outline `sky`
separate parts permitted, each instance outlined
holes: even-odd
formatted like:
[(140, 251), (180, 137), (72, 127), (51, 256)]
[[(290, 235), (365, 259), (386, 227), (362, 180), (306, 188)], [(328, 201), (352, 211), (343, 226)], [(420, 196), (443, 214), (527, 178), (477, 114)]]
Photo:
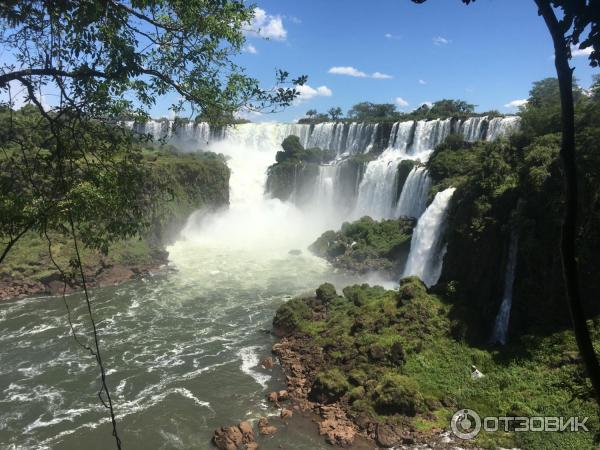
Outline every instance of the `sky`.
[[(355, 0), (258, 0), (256, 25), (260, 25), (259, 32), (248, 35), (245, 50), (236, 60), (266, 87), (273, 85), (275, 69), (284, 69), (294, 76), (305, 74), (309, 78), (299, 101), (281, 113), (249, 116), (252, 121), (295, 121), (311, 108), (325, 113), (329, 108), (339, 106), (345, 112), (357, 102), (395, 103), (400, 111), (411, 111), (421, 104), (446, 98), (463, 99), (477, 106), (476, 111), (496, 109), (504, 113), (515, 113), (520, 100), (527, 99), (532, 82), (555, 75), (552, 43), (542, 18), (538, 16), (533, 0), (479, 0), (467, 7), (458, 0), (432, 0), (420, 5), (407, 0), (381, 0), (368, 2)], [(571, 64), (576, 68), (575, 75), (583, 87), (588, 87), (596, 70), (589, 67), (586, 55), (576, 52)], [(152, 116), (168, 116), (168, 102), (160, 102)]]
[[(273, 87), (276, 69), (286, 70), (293, 77), (308, 75), (308, 84), (299, 88), (301, 95), (292, 106), (276, 114), (245, 114), (246, 118), (256, 122), (267, 121), (293, 122), (303, 117), (310, 108), (324, 113), (332, 107), (341, 107), (345, 114), (357, 102), (394, 103), (400, 111), (409, 112), (423, 104), (447, 98), (464, 100), (475, 105), (478, 112), (496, 109), (503, 113), (516, 113), (525, 100), (534, 81), (556, 76), (551, 39), (542, 18), (538, 16), (534, 0), (478, 0), (467, 7), (459, 0), (431, 0), (419, 5), (409, 0), (254, 0), (256, 5), (254, 22), (249, 28), (257, 31), (245, 33), (247, 41), (242, 53), (233, 59), (246, 70), (247, 74), (259, 80), (263, 88)], [(575, 49), (571, 63), (580, 85), (586, 89), (600, 70), (589, 67), (586, 53)], [(174, 117), (169, 107), (178, 98), (174, 95), (159, 98), (150, 113), (152, 117)], [(11, 57), (0, 50), (0, 62)], [(41, 98), (52, 104), (52, 92)]]

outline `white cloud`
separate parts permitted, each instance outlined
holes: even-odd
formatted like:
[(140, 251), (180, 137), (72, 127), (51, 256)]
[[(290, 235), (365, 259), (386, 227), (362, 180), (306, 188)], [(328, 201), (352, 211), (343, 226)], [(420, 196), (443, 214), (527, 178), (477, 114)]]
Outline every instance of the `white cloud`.
[(425, 80), (421, 79), (419, 79), (418, 82), (420, 85), (425, 85), (428, 83)]
[(575, 46), (571, 46), (571, 53), (572, 57), (577, 57), (588, 56), (592, 54), (593, 49), (591, 46), (584, 49), (579, 49), (579, 48)]
[(255, 46), (250, 43), (247, 43), (242, 49), (243, 52), (253, 54), (257, 54), (258, 52), (258, 51)]
[(270, 15), (266, 13), (266, 11), (260, 8), (255, 8), (254, 13), (254, 17), (250, 24), (250, 29), (248, 33), (253, 35), (276, 40), (285, 40), (287, 37), (287, 31), (284, 27), (282, 17), (278, 15)]
[(343, 75), (360, 78), (386, 79), (394, 78), (392, 76), (381, 72), (377, 71), (371, 74), (366, 73), (357, 69), (357, 68), (350, 66), (334, 66), (329, 69), (328, 73), (332, 74)]
[(364, 72), (360, 71), (354, 67), (348, 66), (337, 66), (335, 67), (331, 67), (328, 71), (328, 73), (341, 75), (345, 75), (355, 77), (365, 78), (369, 76)]
[(440, 46), (449, 44), (451, 41), (443, 37), (439, 36), (432, 38), (434, 44)]
[(517, 100), (513, 100), (503, 106), (507, 107), (505, 108), (517, 108), (523, 106), (529, 102), (525, 99), (515, 99)]
[(394, 100), (397, 105), (401, 107), (405, 107), (409, 105), (409, 104), (406, 100), (401, 97), (396, 97), (395, 100)]
[(378, 72), (374, 72), (371, 76), (372, 78), (377, 79), (391, 79), (394, 78), (390, 75), (384, 73)]
[(295, 88), (300, 94), (296, 101), (299, 102), (306, 101), (318, 96), (328, 97), (332, 96), (332, 91), (326, 86), (321, 86), (314, 88), (307, 84), (294, 86)]

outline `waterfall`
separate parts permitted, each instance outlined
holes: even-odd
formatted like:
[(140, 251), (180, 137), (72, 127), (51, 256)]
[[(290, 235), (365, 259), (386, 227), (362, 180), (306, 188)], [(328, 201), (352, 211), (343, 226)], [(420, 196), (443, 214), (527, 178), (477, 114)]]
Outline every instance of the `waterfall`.
[(369, 162), (367, 166), (358, 190), (358, 196), (353, 216), (357, 218), (367, 215), (375, 219), (389, 218), (393, 215), (394, 189), (398, 168), (398, 164), (402, 159), (404, 155), (393, 149), (387, 149), (376, 160)]
[(492, 141), (501, 138), (507, 137), (515, 132), (520, 128), (521, 118), (517, 116), (510, 116), (508, 117), (499, 117), (491, 119), (489, 122), (486, 138), (486, 141)]
[(499, 310), (496, 317), (490, 343), (499, 343), (503, 345), (507, 343), (508, 328), (513, 297), (513, 288), (516, 274), (516, 270), (518, 247), (518, 234), (514, 228), (511, 232), (508, 256), (507, 261), (504, 280), (504, 286), (503, 295)]
[(412, 143), (408, 150), (408, 154), (418, 157), (422, 160), (426, 160), (434, 149), (447, 138), (451, 131), (451, 119), (437, 119), (428, 121), (422, 120), (417, 122)]
[(473, 142), (478, 141), (483, 139), (485, 130), (485, 125), (487, 125), (487, 115), (482, 117), (472, 117), (467, 119), (462, 122), (459, 129), (459, 133), (463, 135), (465, 141), (469, 142)]
[(411, 243), (411, 248), (403, 276), (409, 276), (413, 275), (417, 276), (429, 287), (436, 284), (441, 274), (443, 259), (445, 252), (445, 247), (442, 241), (445, 228), (445, 221), (447, 214), (447, 210), (455, 188), (449, 188), (441, 192), (437, 193), (433, 201), (421, 216), (413, 232)]
[(395, 211), (395, 216), (400, 217), (404, 216), (408, 217), (419, 218), (424, 211), (426, 206), (427, 197), (431, 186), (431, 180), (426, 169), (421, 166), (413, 168), (406, 179), (399, 199)]
[(414, 136), (415, 126), (415, 121), (407, 121), (405, 122), (397, 122), (393, 124), (392, 129), (390, 135), (389, 142), (388, 146), (405, 154), (408, 148), (412, 144), (412, 140)]

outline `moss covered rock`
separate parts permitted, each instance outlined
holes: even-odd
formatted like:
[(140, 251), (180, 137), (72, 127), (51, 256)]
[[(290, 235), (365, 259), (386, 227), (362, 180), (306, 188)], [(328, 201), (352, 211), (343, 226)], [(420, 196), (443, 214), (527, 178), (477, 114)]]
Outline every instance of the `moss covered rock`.
[(339, 231), (329, 230), (322, 234), (309, 248), (313, 253), (326, 259), (335, 266), (352, 272), (363, 273), (374, 271), (386, 272), (392, 275), (399, 275), (403, 270), (410, 248), (410, 243), (415, 221), (407, 218), (392, 220), (375, 221), (369, 217), (364, 217), (354, 222), (344, 223)]

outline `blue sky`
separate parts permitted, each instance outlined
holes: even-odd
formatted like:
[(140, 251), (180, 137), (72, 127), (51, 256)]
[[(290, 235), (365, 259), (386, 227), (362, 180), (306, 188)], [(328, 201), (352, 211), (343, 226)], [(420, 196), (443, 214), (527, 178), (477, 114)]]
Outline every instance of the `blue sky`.
[[(238, 57), (238, 62), (247, 68), (247, 72), (268, 86), (273, 81), (275, 68), (282, 68), (294, 75), (305, 74), (309, 76), (308, 84), (314, 91), (305, 88), (304, 100), (281, 113), (250, 117), (255, 121), (273, 120), (292, 121), (303, 116), (306, 111), (313, 108), (324, 112), (332, 106), (340, 106), (345, 112), (358, 101), (397, 102), (400, 110), (409, 111), (425, 102), (448, 98), (463, 99), (478, 106), (479, 111), (498, 109), (505, 113), (516, 112), (517, 108), (505, 107), (512, 101), (527, 98), (532, 82), (550, 76), (554, 76), (553, 51), (548, 32), (534, 5), (533, 0), (479, 0), (467, 7), (458, 0), (431, 0), (419, 6), (408, 0), (382, 0), (369, 2), (354, 0), (259, 0), (256, 5), (260, 10), (261, 34), (271, 36), (268, 40), (256, 35), (249, 35), (247, 51)], [(575, 74), (582, 86), (588, 87), (596, 70), (588, 67), (586, 55), (574, 57)], [(167, 101), (158, 105), (154, 115), (167, 115)], [(353, 73), (359, 77), (338, 73)]]

